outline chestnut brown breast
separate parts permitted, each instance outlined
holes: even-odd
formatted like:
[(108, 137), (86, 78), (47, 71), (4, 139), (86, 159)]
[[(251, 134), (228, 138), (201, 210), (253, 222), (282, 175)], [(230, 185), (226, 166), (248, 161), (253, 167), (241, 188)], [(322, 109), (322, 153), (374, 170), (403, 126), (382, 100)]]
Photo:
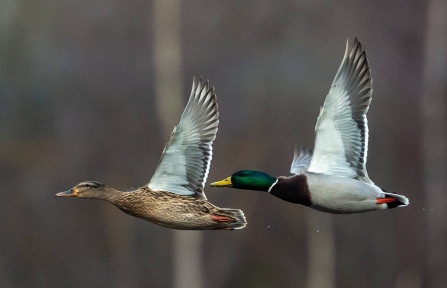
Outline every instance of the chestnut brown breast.
[(277, 182), (271, 189), (269, 193), (284, 200), (292, 203), (301, 204), (306, 206), (310, 206), (312, 205), (310, 192), (307, 181), (307, 177), (302, 174), (289, 177), (279, 177)]

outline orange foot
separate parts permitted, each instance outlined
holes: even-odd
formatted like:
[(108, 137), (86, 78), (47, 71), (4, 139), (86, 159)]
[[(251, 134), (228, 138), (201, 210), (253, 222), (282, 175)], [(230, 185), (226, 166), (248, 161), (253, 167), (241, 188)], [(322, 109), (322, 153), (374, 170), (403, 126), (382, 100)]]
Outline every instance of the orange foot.
[(236, 220), (232, 218), (224, 216), (219, 215), (211, 214), (211, 218), (215, 221), (218, 222), (225, 222), (229, 223), (236, 222)]
[(395, 198), (387, 197), (383, 198), (376, 198), (376, 204), (384, 204), (397, 201)]

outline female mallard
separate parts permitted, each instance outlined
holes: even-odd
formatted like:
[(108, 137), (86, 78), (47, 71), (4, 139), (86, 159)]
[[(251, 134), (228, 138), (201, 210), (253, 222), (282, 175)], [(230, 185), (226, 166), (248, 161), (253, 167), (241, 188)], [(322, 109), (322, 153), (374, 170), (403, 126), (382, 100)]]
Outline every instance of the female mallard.
[(56, 194), (56, 196), (89, 198), (105, 200), (113, 204), (126, 213), (152, 222), (159, 225), (174, 229), (191, 230), (224, 229), (228, 230), (239, 229), (246, 227), (246, 221), (242, 211), (235, 209), (219, 208), (207, 201), (204, 191), (204, 184), (207, 178), (212, 157), (212, 143), (215, 139), (218, 128), (218, 116), (219, 116), (214, 88), (209, 89), (209, 82), (202, 83), (202, 78), (197, 85), (194, 78), (191, 95), (179, 123), (174, 129), (164, 149), (158, 166), (149, 184), (134, 191), (126, 192), (121, 192), (96, 181), (83, 182), (67, 191)]
[(348, 214), (393, 208), (408, 205), (410, 201), (404, 196), (387, 192), (379, 188), (369, 179), (366, 169), (368, 142), (368, 131), (366, 115), (371, 101), (372, 85), (366, 54), (356, 37), (354, 44), (348, 39), (345, 55), (318, 117), (316, 127), (316, 139), (313, 156), (311, 150), (301, 148), (299, 155), (296, 148), (290, 172), (295, 176), (285, 177), (272, 177), (262, 172), (247, 170), (238, 171), (224, 180), (212, 183), (211, 186), (265, 191), (289, 202), (301, 204), (324, 212)]

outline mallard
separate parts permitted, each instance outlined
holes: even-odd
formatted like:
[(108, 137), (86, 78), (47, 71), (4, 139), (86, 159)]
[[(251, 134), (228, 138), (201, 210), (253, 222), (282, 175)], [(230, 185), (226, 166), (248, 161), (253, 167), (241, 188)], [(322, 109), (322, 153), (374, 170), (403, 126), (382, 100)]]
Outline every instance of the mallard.
[(404, 196), (382, 190), (370, 180), (366, 168), (368, 145), (368, 130), (366, 114), (369, 108), (372, 92), (372, 82), (366, 52), (357, 38), (352, 43), (348, 38), (344, 58), (332, 84), (323, 106), (320, 110), (315, 129), (316, 135), (314, 151), (308, 149), (295, 147), (294, 156), (290, 172), (294, 175), (287, 177), (273, 177), (263, 172), (248, 170), (243, 170), (236, 172), (226, 179), (211, 184), (211, 186), (264, 191), (289, 202), (301, 204), (320, 211), (339, 214), (346, 214), (388, 209), (409, 205), (409, 200)]
[(88, 181), (80, 183), (68, 191), (57, 193), (56, 196), (98, 199), (108, 201), (126, 213), (149, 221), (162, 226), (175, 229), (189, 230), (227, 229), (225, 230), (241, 229), (246, 226), (246, 220), (242, 211), (236, 209), (220, 208), (208, 202), (204, 192), (204, 185), (207, 179), (212, 155), (212, 145), (218, 129), (219, 115), (214, 88), (209, 88), (209, 81), (203, 82), (201, 77), (197, 84), (194, 78), (190, 97), (179, 123), (174, 129), (164, 149), (158, 166), (149, 184), (133, 191), (127, 192), (122, 192), (96, 181)]

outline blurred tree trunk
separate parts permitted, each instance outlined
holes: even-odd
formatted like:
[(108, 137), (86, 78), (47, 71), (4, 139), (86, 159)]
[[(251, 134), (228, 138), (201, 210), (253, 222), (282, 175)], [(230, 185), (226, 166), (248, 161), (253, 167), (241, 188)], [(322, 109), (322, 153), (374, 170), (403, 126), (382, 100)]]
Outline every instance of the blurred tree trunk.
[(307, 283), (306, 287), (311, 288), (330, 288), (335, 287), (336, 280), (335, 277), (335, 248), (332, 215), (327, 213), (307, 211), (306, 218), (308, 257)]
[[(156, 91), (159, 117), (163, 127), (164, 138), (167, 140), (180, 117), (184, 105), (183, 84), (181, 69), (181, 43), (180, 32), (181, 28), (180, 5), (180, 0), (158, 0), (154, 2), (153, 12), (154, 36), (154, 49), (156, 84)], [(202, 287), (201, 243), (202, 235), (199, 231), (173, 231), (174, 235), (173, 249), (174, 265), (174, 287), (179, 288), (198, 288)]]
[(447, 122), (446, 99), (447, 89), (445, 82), (447, 75), (447, 0), (431, 0), (428, 5), (428, 13), (426, 30), (425, 55), (423, 82), (423, 91), (421, 101), (423, 132), (421, 139), (423, 151), (422, 150), (424, 169), (424, 190), (426, 197), (426, 204), (425, 209), (427, 217), (427, 247), (426, 283), (425, 287), (446, 287), (447, 279), (447, 215), (445, 207), (447, 206)]

